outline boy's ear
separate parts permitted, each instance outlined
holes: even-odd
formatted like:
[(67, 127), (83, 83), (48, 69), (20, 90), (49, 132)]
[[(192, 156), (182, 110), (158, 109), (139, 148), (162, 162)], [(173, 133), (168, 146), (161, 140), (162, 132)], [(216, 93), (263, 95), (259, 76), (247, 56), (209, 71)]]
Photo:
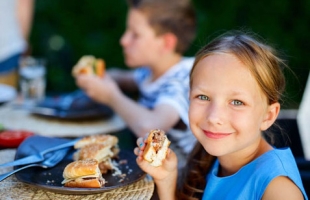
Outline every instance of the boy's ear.
[(277, 101), (277, 103), (274, 103), (268, 106), (267, 111), (265, 115), (265, 117), (261, 125), (261, 131), (265, 131), (266, 130), (274, 123), (277, 118), (280, 111), (280, 105)]
[(174, 34), (170, 33), (165, 33), (163, 36), (165, 46), (165, 50), (171, 51), (175, 51), (176, 45), (177, 45), (177, 41), (178, 41), (176, 36)]

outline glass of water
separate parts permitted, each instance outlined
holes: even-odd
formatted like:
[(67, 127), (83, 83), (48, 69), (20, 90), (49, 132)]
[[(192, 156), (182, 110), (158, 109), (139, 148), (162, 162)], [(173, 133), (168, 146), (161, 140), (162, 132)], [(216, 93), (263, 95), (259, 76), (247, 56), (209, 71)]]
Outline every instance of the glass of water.
[(45, 78), (46, 70), (46, 63), (44, 59), (31, 57), (24, 57), (20, 60), (19, 73), (19, 78), (20, 90), (21, 96), (23, 103), (33, 105), (40, 101), (44, 99), (45, 95), (46, 82)]

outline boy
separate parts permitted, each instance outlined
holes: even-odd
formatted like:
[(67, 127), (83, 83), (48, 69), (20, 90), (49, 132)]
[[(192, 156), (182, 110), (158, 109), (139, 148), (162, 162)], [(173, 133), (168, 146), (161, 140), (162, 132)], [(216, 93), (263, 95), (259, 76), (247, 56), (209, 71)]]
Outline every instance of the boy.
[[(93, 99), (110, 107), (122, 118), (137, 137), (143, 136), (152, 129), (161, 129), (167, 132), (170, 140), (175, 144), (182, 149), (182, 153), (187, 154), (192, 148), (196, 140), (189, 130), (188, 121), (188, 109), (189, 73), (193, 64), (194, 58), (188, 58), (181, 56), (191, 43), (195, 36), (196, 22), (194, 11), (188, 0), (128, 0), (129, 10), (127, 18), (127, 25), (126, 30), (120, 40), (123, 50), (126, 66), (135, 69), (130, 71), (118, 70), (111, 70), (105, 75), (103, 79), (93, 76), (80, 75), (76, 81), (78, 86), (84, 90)], [(133, 91), (137, 88), (141, 95), (137, 102), (125, 95), (122, 91)]]

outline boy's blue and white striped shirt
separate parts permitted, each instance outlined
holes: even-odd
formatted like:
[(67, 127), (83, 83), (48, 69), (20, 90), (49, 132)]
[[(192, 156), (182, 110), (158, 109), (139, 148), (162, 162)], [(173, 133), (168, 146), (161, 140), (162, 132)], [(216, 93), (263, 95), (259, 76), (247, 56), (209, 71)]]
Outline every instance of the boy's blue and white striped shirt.
[(134, 73), (135, 79), (140, 91), (139, 103), (151, 109), (160, 104), (168, 104), (175, 108), (179, 112), (180, 117), (187, 126), (187, 130), (185, 131), (175, 130), (173, 129), (169, 131), (169, 135), (172, 140), (177, 142), (178, 146), (182, 148), (187, 154), (192, 148), (196, 140), (192, 134), (189, 128), (188, 112), (189, 106), (189, 75), (194, 61), (194, 57), (183, 57), (183, 59), (178, 63), (171, 68), (164, 74), (156, 80), (152, 82), (151, 80), (152, 76), (150, 68), (145, 67), (137, 69)]

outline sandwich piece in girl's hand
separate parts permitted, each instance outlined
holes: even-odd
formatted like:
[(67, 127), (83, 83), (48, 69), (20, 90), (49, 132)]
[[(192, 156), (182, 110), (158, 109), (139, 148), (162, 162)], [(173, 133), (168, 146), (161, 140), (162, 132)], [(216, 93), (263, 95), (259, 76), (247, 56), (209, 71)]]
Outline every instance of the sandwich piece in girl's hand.
[(156, 167), (162, 165), (162, 162), (166, 157), (168, 150), (168, 148), (171, 142), (168, 139), (164, 131), (157, 129), (150, 131), (148, 137), (146, 141), (146, 146), (143, 154), (143, 158), (149, 162), (150, 162), (151, 165)]

